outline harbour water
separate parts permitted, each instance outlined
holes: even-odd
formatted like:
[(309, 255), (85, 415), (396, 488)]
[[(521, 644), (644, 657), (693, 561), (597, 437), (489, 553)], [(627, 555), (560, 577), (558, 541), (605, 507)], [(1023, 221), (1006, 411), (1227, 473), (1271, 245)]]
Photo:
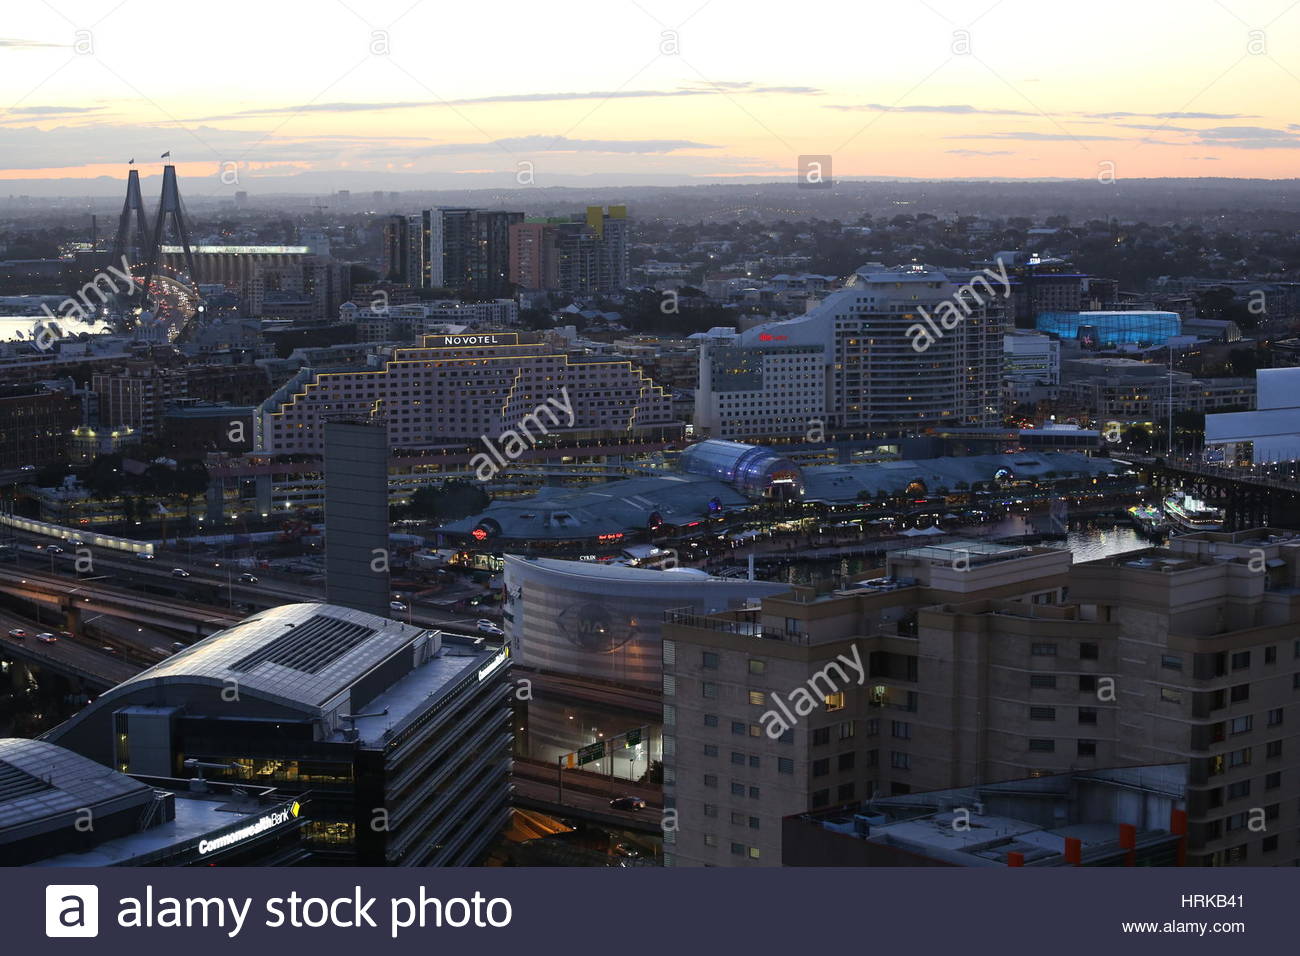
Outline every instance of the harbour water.
[[(1154, 547), (1164, 543), (1142, 535), (1126, 521), (1082, 522), (1070, 528), (1062, 540), (1040, 540), (1031, 537), (1037, 547), (1071, 550), (1075, 564), (1101, 559), (1116, 554)], [(851, 576), (880, 567), (881, 560), (858, 555), (782, 561), (778, 567), (767, 566), (766, 575), (769, 579), (786, 581), (792, 584), (809, 584), (825, 576), (846, 573)], [(971, 533), (958, 535), (981, 540), (1013, 539), (1022, 536), (1040, 535), (1043, 527), (1024, 516), (1017, 515), (1008, 517), (991, 526), (969, 529)]]
[[(42, 313), (34, 316), (0, 316), (0, 341), (30, 340), (38, 328), (50, 319)], [(54, 321), (66, 336), (84, 333), (101, 333), (109, 330), (109, 326), (101, 322), (87, 323), (72, 319), (65, 319), (57, 313)]]

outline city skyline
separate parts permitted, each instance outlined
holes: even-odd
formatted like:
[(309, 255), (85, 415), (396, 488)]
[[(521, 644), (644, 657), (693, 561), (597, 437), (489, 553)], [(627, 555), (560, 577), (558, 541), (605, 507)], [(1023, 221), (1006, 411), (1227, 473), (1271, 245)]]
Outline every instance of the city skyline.
[[(448, 10), (417, 2), (313, 5), (310, 33), (301, 7), (228, 5), (220, 15), (140, 0), (117, 4), (44, 4), (12, 15), (0, 35), (0, 70), (12, 95), (0, 112), (0, 181), (73, 181), (119, 175), (130, 158), (149, 176), (165, 152), (205, 196), (249, 187), (294, 192), (293, 174), (350, 173), (357, 188), (393, 188), (393, 173), (410, 179), (405, 188), (783, 180), (794, 176), (799, 156), (831, 156), (833, 177), (992, 178), (1291, 177), (1300, 129), (1286, 114), (1300, 76), (1286, 65), (1300, 38), (1300, 15), (1290, 3), (1243, 0), (1187, 4), (1174, 19), (1161, 9), (1106, 2), (1080, 12), (1013, 2), (965, 3), (918, 0), (879, 13), (831, 3), (812, 16), (782, 17), (778, 45), (766, 43), (773, 17), (724, 2), (634, 2), (581, 6), (560, 24), (545, 8), (509, 3), (499, 9), (503, 30), (483, 37), (480, 9)], [(203, 44), (167, 39), (190, 35)]]

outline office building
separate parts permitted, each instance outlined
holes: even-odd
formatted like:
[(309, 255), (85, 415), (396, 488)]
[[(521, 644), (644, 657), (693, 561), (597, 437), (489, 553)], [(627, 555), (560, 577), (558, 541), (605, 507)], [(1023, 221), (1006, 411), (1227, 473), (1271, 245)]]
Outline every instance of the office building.
[(230, 784), (197, 784), (191, 779), (150, 776), (132, 777), (46, 741), (11, 738), (0, 740), (0, 858), (9, 866), (80, 867), (84, 866), (295, 865), (310, 859), (299, 838), (309, 801), (285, 795), (268, 786), (247, 785), (237, 790)]
[(93, 372), (90, 387), (97, 397), (99, 426), (128, 426), (145, 439), (160, 437), (165, 429), (167, 409), (175, 403), (190, 400), (250, 405), (261, 402), (270, 385), (266, 371), (259, 366), (214, 364), (176, 366), (160, 364), (153, 360), (131, 360), (116, 368)]
[(274, 786), (281, 794), (309, 796), (310, 816), (301, 836), (317, 862), (350, 865), (454, 866), (475, 863), (506, 821), (510, 768), (510, 705), (506, 682), (510, 664), (506, 650), (333, 605), (296, 603), (263, 611), (178, 653), (109, 690), (44, 739), (125, 774), (168, 777), (197, 776), (223, 784)]
[(1255, 410), (1205, 415), (1205, 442), (1207, 451), (1213, 451), (1224, 464), (1266, 464), (1300, 459), (1300, 367), (1257, 369)]
[(463, 302), (456, 300), (442, 300), (389, 305), (376, 308), (362, 307), (353, 302), (345, 303), (340, 309), (340, 321), (357, 326), (357, 342), (378, 343), (396, 341), (409, 341), (425, 334), (453, 334), (477, 328), (498, 329), (518, 325), (518, 303), (513, 299), (498, 299), (484, 302)]
[(0, 470), (7, 471), (27, 466), (41, 466), (68, 462), (73, 432), (82, 423), (81, 402), (71, 391), (32, 383), (32, 385), (6, 385), (0, 389)]
[(360, 419), (329, 419), (324, 423), (325, 535), (326, 589), (328, 602), (383, 617), (389, 615), (391, 596), (389, 579), (388, 442), (387, 426), (382, 420)]
[(527, 429), (532, 443), (585, 436), (620, 437), (655, 434), (673, 426), (670, 396), (629, 361), (589, 361), (557, 349), (535, 337), (509, 331), (460, 335), (425, 335), (420, 346), (395, 349), (381, 368), (323, 371), (303, 370), (263, 403), (259, 416), (259, 449), (276, 453), (320, 453), (322, 417), (339, 414), (367, 414), (378, 404), (388, 421), (390, 447), (422, 448), (458, 440), (493, 441), (519, 426)]
[[(796, 319), (761, 325), (736, 335), (708, 335), (701, 341), (699, 388), (696, 394), (695, 426), (707, 437), (751, 441), (773, 438), (799, 439), (812, 432), (826, 436), (892, 437), (919, 433), (938, 426), (979, 426), (1000, 424), (1003, 353), (1002, 303), (996, 296), (971, 292), (967, 274), (951, 276), (931, 266), (911, 265), (892, 269), (865, 266), (808, 313)], [(946, 303), (966, 316), (923, 348), (914, 347), (922, 338), (915, 330)]]
[(1069, 312), (1084, 308), (1085, 285), (1091, 277), (1081, 274), (1069, 263), (1058, 258), (1023, 252), (1001, 252), (995, 258), (995, 265), (999, 260), (1005, 265), (1011, 285), (1007, 303), (1007, 323), (1009, 327), (1035, 329), (1037, 318), (1045, 312)]
[(608, 682), (658, 689), (662, 683), (662, 630), (665, 611), (690, 608), (703, 613), (745, 606), (761, 597), (789, 589), (780, 583), (713, 577), (704, 572), (686, 568), (657, 569), (506, 555), (504, 577), (506, 596), (505, 631), (515, 662), (520, 666)]
[(255, 263), (242, 289), (249, 315), (257, 317), (321, 319), (336, 316), (340, 305), (350, 297), (350, 264), (325, 256), (307, 255), (285, 263)]
[[(1293, 865), (1300, 856), (1300, 755), (1289, 732), (1300, 675), (1299, 617), (1290, 598), (1300, 582), (1300, 539), (1266, 529), (1239, 533), (1200, 532), (1172, 538), (1168, 546), (1070, 566), (1069, 552), (958, 542), (891, 554), (885, 579), (823, 595), (797, 588), (789, 595), (765, 599), (759, 612), (673, 616), (665, 626), (665, 795), (674, 798), (683, 822), (669, 853), (675, 865), (767, 865), (782, 851), (769, 832), (769, 814), (787, 816), (865, 800), (1074, 772), (1175, 763), (1186, 767), (1187, 865)], [(802, 687), (813, 704), (788, 721), (779, 715)]]
[(1204, 413), (1250, 408), (1255, 405), (1255, 382), (1242, 378), (1197, 378), (1184, 371), (1169, 372), (1168, 365), (1122, 357), (1067, 358), (1063, 363), (1058, 397), (1068, 407), (1078, 409), (1098, 420), (1128, 422), (1168, 421), (1171, 391), (1173, 410)]
[(1060, 382), (1060, 341), (1047, 335), (1018, 329), (1007, 332), (1003, 341), (1004, 363), (1003, 381), (1008, 390), (1008, 397), (1016, 403), (1051, 397)]

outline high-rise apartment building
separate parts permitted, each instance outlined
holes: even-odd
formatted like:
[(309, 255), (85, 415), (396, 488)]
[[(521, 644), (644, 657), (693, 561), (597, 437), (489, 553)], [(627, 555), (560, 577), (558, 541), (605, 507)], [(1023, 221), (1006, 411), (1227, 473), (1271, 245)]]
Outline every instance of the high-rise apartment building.
[[(921, 759), (914, 746), (926, 714), (942, 714), (946, 702), (930, 697), (921, 681), (930, 675), (916, 636), (918, 608), (952, 600), (1025, 598), (1031, 607), (1059, 599), (1071, 560), (1067, 551), (965, 542), (894, 552), (889, 562), (890, 577), (879, 586), (851, 588), (820, 596), (807, 587), (763, 600), (760, 608), (709, 615), (670, 614), (663, 629), (665, 806), (677, 809), (679, 829), (666, 832), (665, 858), (667, 865), (781, 865), (781, 819), (790, 814), (871, 797), (873, 793), (904, 793), (915, 784), (909, 768)], [(802, 687), (816, 708), (799, 708)]]
[(446, 288), (465, 298), (488, 299), (507, 297), (511, 294), (509, 228), (524, 219), (521, 212), (447, 207), (424, 211), (421, 216), (422, 285), (427, 288)]
[(624, 206), (589, 206), (584, 215), (561, 219), (551, 219), (516, 223), (510, 227), (510, 281), (523, 288), (531, 290), (550, 289), (573, 295), (612, 294), (626, 287), (628, 280), (627, 260), (629, 220)]
[[(1004, 302), (996, 279), (972, 291), (970, 273), (950, 274), (930, 266), (913, 264), (896, 268), (864, 267), (803, 317), (749, 329), (741, 334), (705, 338), (700, 347), (700, 383), (696, 395), (695, 426), (709, 437), (751, 441), (806, 435), (818, 422), (826, 435), (896, 437), (939, 427), (984, 426), (1000, 424)], [(943, 315), (962, 317), (936, 335), (925, 331)]]
[(509, 232), (509, 281), (527, 291), (558, 289), (556, 231), (552, 223), (544, 221), (527, 221), (511, 225)]
[(1291, 865), (1299, 858), (1300, 753), (1288, 737), (1300, 681), (1299, 615), (1291, 598), (1300, 581), (1300, 537), (1260, 530), (1228, 534), (1204, 532), (1174, 538), (1167, 549), (1149, 549), (1072, 567), (1068, 552), (958, 541), (891, 554), (886, 578), (826, 594), (798, 588), (748, 611), (670, 617), (663, 632), (665, 681), (665, 800), (678, 811), (679, 829), (668, 836), (667, 859), (672, 865), (770, 865), (780, 863), (778, 825), (783, 815), (889, 796), (1095, 769), (1177, 763), (1187, 767), (1188, 865)]
[(381, 271), (381, 279), (408, 285), (421, 285), (421, 230), (422, 222), (420, 218), (400, 215), (385, 217), (383, 224), (383, 267)]

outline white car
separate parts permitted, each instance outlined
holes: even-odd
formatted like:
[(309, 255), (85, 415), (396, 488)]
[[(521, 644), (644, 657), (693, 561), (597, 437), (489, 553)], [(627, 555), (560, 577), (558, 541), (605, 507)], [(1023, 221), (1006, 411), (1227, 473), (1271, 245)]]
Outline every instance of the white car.
[(155, 560), (155, 556), (153, 554), (145, 552), (136, 552), (134, 557), (138, 560), (150, 561)]
[(503, 636), (504, 632), (500, 627), (490, 620), (486, 619), (479, 619), (476, 626), (479, 632), (495, 636)]
[(390, 601), (390, 609), (395, 612), (406, 612), (408, 609), (408, 605), (399, 601)]
[(59, 639), (54, 634), (47, 632), (43, 632), (36, 635), (37, 640), (46, 643), (55, 643)]
[(172, 576), (180, 578), (187, 578), (191, 576), (190, 572), (181, 568), (173, 568), (171, 572)]

